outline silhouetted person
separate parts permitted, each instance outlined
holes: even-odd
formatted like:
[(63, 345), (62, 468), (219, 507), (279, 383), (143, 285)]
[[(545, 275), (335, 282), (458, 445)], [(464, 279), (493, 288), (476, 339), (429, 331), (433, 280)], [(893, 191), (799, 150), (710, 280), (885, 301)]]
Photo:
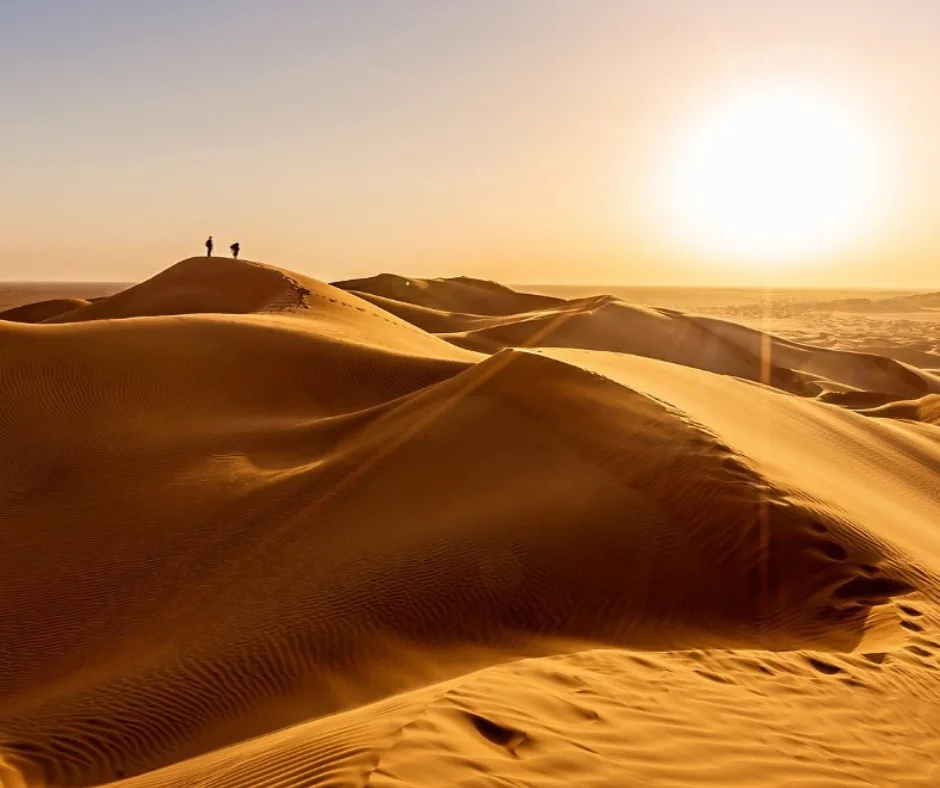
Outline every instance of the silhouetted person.
[(206, 241), (205, 244), (207, 257), (212, 257), (213, 247), (214, 246), (211, 234)]
[(234, 259), (238, 259), (239, 254), (240, 250), (240, 245), (237, 241), (230, 246), (230, 248)]

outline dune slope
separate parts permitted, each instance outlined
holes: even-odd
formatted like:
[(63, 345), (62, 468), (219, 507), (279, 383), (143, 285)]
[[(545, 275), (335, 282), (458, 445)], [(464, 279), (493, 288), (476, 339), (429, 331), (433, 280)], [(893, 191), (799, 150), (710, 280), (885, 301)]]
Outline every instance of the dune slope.
[[(453, 307), (450, 297), (454, 284), (433, 280), (394, 280), (393, 288), (387, 275), (351, 283), (359, 294), (385, 309), (462, 347), (489, 353), (505, 347), (562, 347), (611, 351), (649, 357), (757, 381), (803, 396), (815, 396), (827, 391), (862, 391), (896, 399), (909, 399), (940, 392), (940, 377), (885, 356), (821, 348), (789, 341), (724, 320), (635, 304), (608, 295), (567, 301), (551, 300), (530, 302), (520, 293), (514, 303), (502, 287), (498, 303), (518, 305), (519, 312), (459, 312), (428, 309), (428, 305), (444, 302)], [(469, 287), (468, 280), (461, 279), (458, 286)], [(477, 305), (475, 299), (468, 299), (468, 307)], [(422, 283), (406, 287), (401, 282)], [(483, 289), (491, 283), (478, 283)]]
[[(940, 752), (940, 443), (930, 393), (931, 375), (848, 352), (814, 363), (816, 351), (725, 323), (612, 301), (534, 301), (498, 285), (426, 280), (418, 304), (393, 299), (399, 288), (364, 298), (270, 266), (199, 258), (45, 324), (1, 323), (0, 500), (6, 559), (0, 582), (0, 779), (4, 785), (87, 786), (561, 784), (633, 785), (934, 784)], [(859, 391), (884, 389), (901, 404), (857, 412), (813, 398), (824, 373)]]
[(52, 299), (23, 305), (0, 311), (0, 320), (27, 323), (39, 323), (87, 306), (92, 302), (84, 299), (68, 298), (66, 299)]

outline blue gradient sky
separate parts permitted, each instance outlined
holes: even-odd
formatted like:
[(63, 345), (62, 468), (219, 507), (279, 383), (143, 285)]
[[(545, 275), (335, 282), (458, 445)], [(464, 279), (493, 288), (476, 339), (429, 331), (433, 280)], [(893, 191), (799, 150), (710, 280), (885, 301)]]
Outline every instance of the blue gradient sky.
[(758, 276), (679, 245), (651, 210), (650, 192), (666, 146), (692, 113), (742, 80), (793, 77), (827, 85), (860, 101), (880, 120), (909, 166), (894, 218), (856, 248), (800, 266), (786, 283), (940, 286), (940, 4), (934, 0), (683, 0), (82, 0), (0, 0), (0, 127), (3, 145), (3, 209), (0, 213), (0, 279), (135, 280), (197, 252), (209, 232), (221, 247), (237, 238), (246, 255), (330, 279), (393, 270), (417, 276), (461, 273), (516, 282), (748, 284)]

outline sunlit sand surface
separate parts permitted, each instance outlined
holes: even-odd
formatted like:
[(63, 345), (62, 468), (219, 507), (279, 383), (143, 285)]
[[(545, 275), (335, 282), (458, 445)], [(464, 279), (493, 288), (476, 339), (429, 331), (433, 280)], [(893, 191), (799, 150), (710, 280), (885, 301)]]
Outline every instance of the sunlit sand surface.
[(940, 294), (703, 291), (523, 292), (475, 279), (424, 280), (385, 275), (333, 285), (257, 263), (195, 257), (135, 287), (4, 285), (0, 289), (0, 522), (5, 550), (0, 593), (0, 784), (22, 786), (324, 786), (937, 786), (940, 776)]

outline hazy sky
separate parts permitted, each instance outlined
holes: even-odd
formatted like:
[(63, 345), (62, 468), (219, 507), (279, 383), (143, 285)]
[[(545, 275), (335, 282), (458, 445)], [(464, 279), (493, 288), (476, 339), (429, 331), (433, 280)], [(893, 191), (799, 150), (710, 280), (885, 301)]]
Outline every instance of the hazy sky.
[(137, 280), (201, 249), (210, 232), (221, 249), (239, 239), (245, 256), (332, 279), (393, 270), (416, 276), (465, 274), (516, 282), (676, 284), (745, 284), (760, 281), (760, 272), (682, 244), (654, 209), (651, 197), (673, 142), (695, 115), (743, 80), (801, 79), (847, 97), (877, 120), (880, 133), (899, 154), (900, 189), (884, 219), (826, 258), (805, 259), (777, 283), (940, 287), (940, 2), (934, 0), (317, 0), (0, 0), (0, 127), (3, 146), (0, 279)]

